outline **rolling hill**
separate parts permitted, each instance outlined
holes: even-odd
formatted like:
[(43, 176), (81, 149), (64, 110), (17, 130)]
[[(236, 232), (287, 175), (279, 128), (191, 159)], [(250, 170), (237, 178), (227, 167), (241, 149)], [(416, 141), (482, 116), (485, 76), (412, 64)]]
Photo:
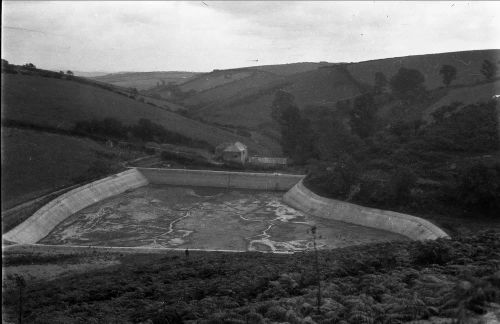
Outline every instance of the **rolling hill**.
[(97, 71), (95, 72), (77, 71), (73, 71), (74, 75), (76, 76), (88, 78), (92, 78), (107, 75), (111, 73), (105, 72), (101, 72)]
[(277, 89), (283, 89), (293, 94), (300, 109), (309, 106), (327, 106), (334, 107), (337, 101), (353, 97), (362, 92), (362, 85), (358, 84), (342, 67), (332, 66), (295, 74), (286, 78), (277, 78), (271, 82), (259, 84), (254, 83), (244, 88), (238, 86), (245, 85), (243, 81), (231, 83), (205, 91), (186, 100), (186, 106), (199, 98), (211, 99), (207, 105), (193, 111), (194, 115), (208, 121), (224, 124), (229, 124), (253, 128), (258, 128), (271, 122), (270, 115), (271, 104), (274, 98), (274, 94)]
[(2, 74), (2, 92), (3, 96), (2, 119), (12, 120), (61, 129), (71, 129), (77, 121), (94, 119), (114, 118), (128, 125), (136, 123), (139, 119), (144, 118), (155, 122), (172, 131), (194, 139), (203, 140), (215, 146), (223, 142), (240, 140), (246, 142), (252, 151), (260, 152), (266, 148), (262, 145), (256, 144), (249, 139), (221, 129), (190, 119), (156, 106), (149, 105), (119, 94), (93, 86), (72, 81), (15, 74)]
[(209, 73), (201, 74), (185, 83), (181, 85), (181, 90), (186, 91), (193, 90), (200, 92), (218, 87), (222, 85), (227, 84), (255, 76), (255, 71), (264, 72), (277, 77), (284, 77), (296, 74), (314, 70), (320, 67), (334, 65), (333, 63), (321, 62), (322, 63), (306, 62), (299, 63), (296, 63), (245, 67), (233, 69), (221, 70), (215, 70)]
[(428, 120), (431, 113), (440, 107), (456, 103), (461, 103), (461, 106), (472, 104), (482, 101), (487, 101), (495, 94), (500, 94), (500, 80), (493, 81), (495, 82), (480, 83), (476, 85), (461, 87), (453, 87), (442, 97), (431, 105), (427, 107), (423, 113), (423, 117)]
[[(109, 88), (103, 87), (101, 82), (87, 82), (86, 79), (47, 77), (45, 70), (27, 71), (17, 73), (2, 73), (2, 212), (15, 206), (23, 207), (2, 215), (2, 220), (13, 226), (29, 215), (45, 201), (38, 202), (38, 198), (75, 184), (101, 177), (119, 171), (122, 162), (146, 154), (137, 148), (108, 147), (103, 141), (75, 136), (71, 132), (77, 122), (113, 118), (127, 125), (136, 124), (142, 118), (151, 120), (168, 130), (196, 140), (207, 142), (213, 146), (229, 141), (240, 141), (246, 143), (253, 154), (263, 154), (281, 149), (274, 144), (247, 136), (237, 135), (234, 129), (225, 129), (187, 118), (171, 111), (173, 106), (170, 102), (167, 110), (165, 101), (127, 92), (122, 88), (115, 86)], [(34, 205), (29, 201), (37, 197), (37, 202), (33, 201)]]
[(265, 65), (250, 67), (247, 69), (253, 69), (267, 72), (282, 76), (286, 76), (295, 74), (309, 71), (314, 70), (320, 67), (327, 66), (331, 66), (339, 63), (318, 62), (320, 63), (312, 62), (300, 62), (298, 63), (281, 64), (271, 65)]
[(128, 72), (107, 74), (93, 77), (94, 80), (111, 84), (118, 86), (130, 88), (135, 88), (138, 90), (146, 90), (154, 87), (158, 84), (164, 82), (165, 84), (172, 83), (179, 84), (184, 83), (200, 74), (195, 72), (173, 71), (167, 71), (165, 72), (159, 71), (157, 72)]
[(457, 70), (457, 79), (451, 84), (458, 85), (468, 85), (476, 83), (484, 79), (483, 75), (480, 73), (481, 65), (485, 59), (495, 63), (500, 60), (500, 50), (477, 50), (473, 51), (468, 51), (432, 54), (391, 58), (347, 64), (347, 68), (353, 77), (360, 82), (373, 85), (374, 79), (374, 74), (379, 71), (383, 72), (388, 79), (396, 73), (400, 67), (415, 69), (419, 70), (425, 77), (425, 86), (429, 89), (433, 89), (442, 86), (442, 78), (439, 72), (442, 65), (447, 64), (454, 66)]
[(198, 92), (219, 86), (228, 83), (232, 82), (248, 77), (252, 75), (254, 71), (252, 69), (244, 68), (239, 69), (221, 70), (215, 70), (212, 72), (200, 75), (199, 76), (180, 85), (181, 90), (186, 92), (192, 90)]
[[(200, 76), (181, 86), (196, 89), (197, 93), (186, 98), (183, 103), (189, 108), (192, 115), (203, 120), (216, 123), (243, 127), (259, 132), (276, 134), (275, 127), (270, 118), (270, 109), (276, 89), (284, 89), (294, 95), (297, 105), (302, 109), (315, 106), (335, 109), (337, 101), (353, 98), (370, 88), (373, 84), (375, 72), (382, 71), (389, 80), (401, 67), (418, 69), (426, 78), (425, 85), (428, 90), (437, 90), (434, 102), (429, 108), (431, 112), (438, 105), (450, 101), (452, 97), (457, 96), (457, 101), (470, 102), (493, 95), (498, 89), (496, 85), (480, 85), (484, 78), (480, 71), (484, 59), (497, 62), (500, 57), (500, 50), (479, 50), (392, 58), (355, 63), (332, 64), (328, 63), (302, 63), (283, 65), (250, 67), (242, 69), (219, 70)], [(457, 70), (457, 78), (449, 89), (439, 90), (443, 85), (439, 70), (444, 63), (455, 66)], [(272, 74), (250, 74), (251, 69)], [(429, 114), (422, 110), (421, 114)]]
[(48, 193), (56, 189), (74, 184), (77, 179), (86, 173), (90, 166), (97, 162), (115, 163), (136, 157), (142, 153), (122, 151), (107, 147), (102, 143), (86, 138), (70, 136), (33, 130), (2, 127), (2, 210), (8, 209), (20, 203)]
[(276, 84), (280, 84), (284, 82), (285, 78), (276, 75), (271, 73), (255, 70), (249, 75), (243, 78), (235, 80), (231, 82), (220, 84), (209, 89), (206, 89), (196, 93), (183, 101), (184, 105), (191, 107), (202, 107), (214, 103), (219, 103), (227, 100), (233, 98), (233, 100), (247, 96), (257, 92), (262, 89), (268, 88)]

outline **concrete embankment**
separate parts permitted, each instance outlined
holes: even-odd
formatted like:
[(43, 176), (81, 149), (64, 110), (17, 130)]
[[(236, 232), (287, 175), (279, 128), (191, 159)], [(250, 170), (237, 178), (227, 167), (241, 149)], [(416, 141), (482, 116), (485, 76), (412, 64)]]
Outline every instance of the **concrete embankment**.
[(299, 175), (272, 173), (260, 173), (238, 172), (221, 171), (199, 170), (176, 169), (136, 168), (153, 184), (196, 186), (219, 187), (230, 188), (264, 190), (271, 191), (285, 191), (291, 188), (305, 176)]
[(365, 207), (337, 200), (325, 198), (317, 195), (305, 187), (301, 180), (289, 191), (284, 196), (284, 202), (297, 209), (314, 216), (337, 220), (364, 226), (376, 228), (400, 234), (414, 240), (422, 240), (435, 239), (448, 236), (443, 230), (431, 223), (421, 218), (405, 214)]
[(134, 189), (145, 185), (149, 182), (142, 174), (135, 169), (131, 169), (126, 171), (91, 183), (72, 190), (51, 201), (26, 220), (4, 235), (2, 239), (18, 243), (35, 243), (47, 235), (61, 222), (74, 213), (82, 209), (99, 201), (124, 192), (130, 189)]

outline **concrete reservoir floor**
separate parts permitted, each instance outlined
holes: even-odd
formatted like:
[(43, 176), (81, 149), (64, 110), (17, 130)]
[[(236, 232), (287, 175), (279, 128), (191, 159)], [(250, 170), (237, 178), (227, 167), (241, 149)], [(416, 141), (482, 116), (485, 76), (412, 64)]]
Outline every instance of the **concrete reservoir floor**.
[(299, 251), (312, 248), (311, 226), (316, 224), (319, 238), (317, 242), (320, 248), (335, 248), (360, 244), (397, 240), (407, 240), (403, 236), (382, 230), (306, 215), (284, 204), (281, 192), (274, 192), (218, 188), (148, 185), (107, 199), (90, 206), (71, 216), (61, 223), (46, 237), (39, 242), (43, 244), (168, 248), (288, 252)]

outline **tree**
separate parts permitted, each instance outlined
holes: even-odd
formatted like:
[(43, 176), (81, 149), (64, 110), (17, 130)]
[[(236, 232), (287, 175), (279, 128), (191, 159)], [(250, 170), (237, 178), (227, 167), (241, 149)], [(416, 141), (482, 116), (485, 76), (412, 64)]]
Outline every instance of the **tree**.
[(67, 75), (72, 76), (75, 74), (70, 70), (67, 70), (66, 73)]
[(34, 64), (30, 63), (27, 63), (22, 66), (28, 69), (36, 69), (36, 66)]
[(359, 182), (360, 178), (360, 167), (352, 157), (348, 154), (344, 154), (338, 157), (334, 162), (321, 162), (315, 165), (312, 165), (312, 169), (309, 173), (306, 179), (306, 185), (310, 186), (319, 194), (337, 199), (345, 199), (349, 197), (352, 190)]
[(319, 158), (324, 161), (333, 161), (343, 154), (351, 154), (361, 147), (363, 144), (359, 137), (352, 134), (341, 118), (337, 117), (338, 118), (324, 118), (318, 122), (315, 128), (316, 131), (315, 148)]
[(481, 73), (484, 75), (487, 80), (490, 80), (496, 77), (498, 69), (497, 65), (488, 60), (484, 60), (481, 69)]
[(443, 84), (447, 87), (451, 84), (452, 81), (456, 79), (457, 71), (455, 67), (454, 66), (445, 64), (444, 66), (443, 64), (439, 72), (442, 76), (443, 80)]
[(415, 69), (409, 69), (401, 67), (398, 71), (390, 80), (390, 85), (392, 90), (395, 95), (402, 99), (407, 100), (413, 99), (419, 96), (425, 90), (424, 86), (425, 78), (422, 73)]
[(376, 72), (374, 78), (374, 90), (376, 94), (379, 94), (384, 92), (388, 84), (388, 81), (384, 73), (380, 72)]
[(463, 204), (466, 208), (491, 214), (496, 216), (500, 215), (500, 163), (489, 166), (479, 162), (465, 167), (459, 172), (457, 189), (459, 202)]
[(291, 155), (293, 152), (297, 144), (297, 139), (295, 131), (300, 122), (301, 117), (299, 109), (295, 104), (293, 95), (283, 90), (278, 90), (275, 94), (271, 109), (271, 117), (280, 125), (281, 137), (281, 143), (284, 153)]
[(272, 119), (279, 123), (281, 125), (284, 121), (284, 112), (290, 109), (290, 107), (295, 106), (294, 98), (293, 95), (283, 90), (279, 90), (275, 93), (275, 97), (272, 103), (271, 111), (271, 115)]
[(415, 185), (417, 178), (416, 176), (410, 169), (402, 167), (398, 167), (392, 174), (389, 179), (389, 183), (392, 193), (392, 197), (395, 203), (400, 204), (406, 204), (409, 200), (411, 196), (411, 190)]
[(315, 137), (309, 120), (305, 118), (300, 118), (295, 126), (295, 132), (294, 136), (296, 140), (295, 141), (295, 146), (291, 155), (291, 156), (295, 163), (304, 164), (308, 160), (312, 158), (316, 157), (314, 146)]
[(295, 104), (294, 96), (284, 90), (280, 90), (276, 92), (271, 109), (271, 117), (280, 125), (281, 137), (281, 145), (284, 153), (291, 157), (295, 162), (300, 164), (304, 162), (313, 155), (313, 140), (312, 129), (309, 120), (302, 118), (299, 108)]
[(355, 98), (354, 102), (354, 106), (350, 113), (350, 124), (351, 128), (359, 137), (364, 138), (370, 136), (373, 132), (375, 128), (376, 114), (377, 109), (374, 100), (373, 95), (368, 93), (362, 95)]

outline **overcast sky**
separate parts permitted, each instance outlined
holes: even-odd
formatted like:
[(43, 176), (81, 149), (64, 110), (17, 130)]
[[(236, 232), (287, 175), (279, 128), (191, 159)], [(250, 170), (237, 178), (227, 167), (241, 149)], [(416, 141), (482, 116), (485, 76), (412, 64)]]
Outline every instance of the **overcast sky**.
[(255, 2), (216, 2), (212, 1), (174, 2), (71, 2), (67, 1), (39, 2), (2, 1), (2, 57), (15, 64), (30, 62), (41, 68), (83, 71), (147, 71), (162, 70), (209, 71), (216, 69), (268, 64), (327, 61), (332, 62), (350, 62), (389, 57), (466, 50), (500, 48), (500, 2)]

